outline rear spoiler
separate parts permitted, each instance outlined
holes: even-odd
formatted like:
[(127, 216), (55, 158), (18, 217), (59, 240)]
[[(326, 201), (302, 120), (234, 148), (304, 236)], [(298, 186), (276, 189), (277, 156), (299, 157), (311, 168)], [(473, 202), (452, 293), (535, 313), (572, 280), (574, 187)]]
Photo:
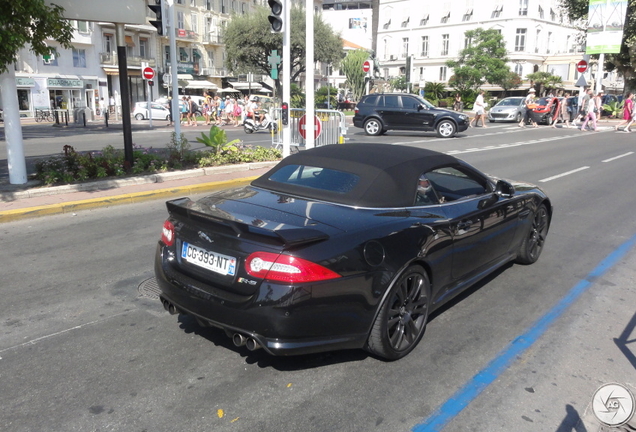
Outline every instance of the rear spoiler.
[(299, 228), (272, 230), (241, 221), (221, 211), (215, 212), (204, 212), (198, 209), (198, 204), (187, 197), (166, 202), (169, 214), (177, 220), (185, 220), (204, 229), (218, 231), (228, 235), (232, 235), (262, 242), (273, 243), (288, 248), (326, 240), (330, 237), (326, 234), (316, 229), (303, 227)]

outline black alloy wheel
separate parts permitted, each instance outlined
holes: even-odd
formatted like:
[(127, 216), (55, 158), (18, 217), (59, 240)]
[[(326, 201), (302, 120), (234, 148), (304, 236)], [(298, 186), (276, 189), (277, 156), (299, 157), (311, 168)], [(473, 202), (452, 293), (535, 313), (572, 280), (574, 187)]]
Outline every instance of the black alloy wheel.
[(549, 225), (549, 217), (547, 209), (545, 205), (541, 204), (538, 208), (533, 217), (532, 223), (526, 236), (521, 244), (516, 262), (522, 264), (533, 264), (538, 260), (544, 246), (548, 231)]
[(383, 126), (380, 120), (376, 118), (369, 118), (364, 124), (364, 129), (367, 135), (376, 136), (381, 134), (383, 129)]
[(413, 265), (406, 270), (392, 287), (377, 316), (370, 334), (367, 347), (370, 352), (380, 357), (390, 360), (396, 360), (405, 356), (413, 350), (421, 339), (424, 333), (428, 318), (430, 295), (430, 283), (426, 272), (421, 266)]

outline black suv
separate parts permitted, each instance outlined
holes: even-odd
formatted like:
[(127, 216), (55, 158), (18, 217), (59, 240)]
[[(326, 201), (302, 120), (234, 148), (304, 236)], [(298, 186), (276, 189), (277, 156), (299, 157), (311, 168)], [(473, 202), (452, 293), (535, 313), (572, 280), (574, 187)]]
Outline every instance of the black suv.
[(436, 131), (438, 136), (446, 138), (452, 137), (458, 132), (466, 131), (469, 124), (469, 117), (462, 113), (435, 107), (424, 99), (416, 95), (400, 93), (390, 93), (386, 94), (371, 94), (363, 96), (356, 106), (353, 121), (355, 127), (363, 128), (368, 135), (377, 135), (384, 134), (388, 130)]

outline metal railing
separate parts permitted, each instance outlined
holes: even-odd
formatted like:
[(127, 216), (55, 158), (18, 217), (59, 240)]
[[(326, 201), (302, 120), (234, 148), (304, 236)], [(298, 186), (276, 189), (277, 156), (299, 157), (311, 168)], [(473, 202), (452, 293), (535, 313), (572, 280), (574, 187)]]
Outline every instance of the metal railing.
[[(321, 131), (314, 143), (316, 147), (327, 145), (344, 143), (347, 130), (346, 123), (346, 119), (344, 113), (336, 110), (328, 110), (316, 109), (315, 114), (320, 121)], [(305, 115), (305, 109), (290, 108), (289, 117), (289, 126), (291, 130), (291, 145), (296, 147), (305, 145), (305, 138), (303, 138), (301, 131), (301, 120)], [(277, 149), (282, 150), (283, 146), (282, 131), (280, 120), (281, 116), (281, 108), (272, 108), (269, 113), (278, 123), (277, 131), (272, 136), (272, 146)]]

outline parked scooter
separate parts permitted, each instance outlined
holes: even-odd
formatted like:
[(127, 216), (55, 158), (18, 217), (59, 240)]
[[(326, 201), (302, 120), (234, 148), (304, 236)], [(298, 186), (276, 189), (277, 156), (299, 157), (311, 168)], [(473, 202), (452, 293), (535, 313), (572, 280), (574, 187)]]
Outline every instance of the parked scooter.
[(277, 122), (273, 120), (269, 113), (270, 112), (265, 111), (265, 115), (263, 120), (261, 123), (257, 123), (253, 118), (247, 117), (243, 124), (245, 132), (249, 134), (255, 132), (263, 130), (267, 130), (277, 134), (278, 130), (278, 126)]

